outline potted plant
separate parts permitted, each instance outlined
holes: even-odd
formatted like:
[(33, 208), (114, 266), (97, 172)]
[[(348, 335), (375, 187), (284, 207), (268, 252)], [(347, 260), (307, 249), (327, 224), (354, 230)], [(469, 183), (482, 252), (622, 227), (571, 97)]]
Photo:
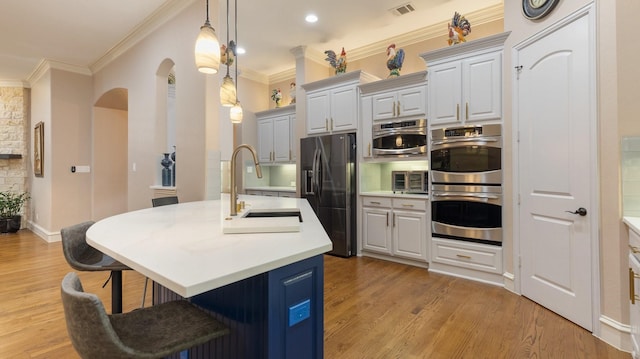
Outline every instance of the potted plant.
[(21, 215), (20, 213), (26, 201), (30, 199), (30, 196), (28, 192), (18, 192), (4, 191), (0, 193), (0, 233), (15, 233), (21, 228)]

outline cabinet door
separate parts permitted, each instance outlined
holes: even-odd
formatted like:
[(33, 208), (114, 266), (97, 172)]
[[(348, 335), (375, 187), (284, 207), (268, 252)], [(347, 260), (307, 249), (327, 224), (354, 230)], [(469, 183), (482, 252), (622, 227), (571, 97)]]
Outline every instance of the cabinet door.
[(299, 143), (299, 141), (296, 130), (296, 119), (295, 115), (290, 115), (289, 118), (290, 123), (289, 127), (289, 131), (290, 139), (289, 137), (290, 155), (290, 160), (295, 162), (297, 158), (297, 154)]
[(494, 53), (475, 57), (462, 61), (462, 81), (463, 98), (462, 102), (464, 117), (464, 121), (476, 121), (500, 119), (502, 115), (501, 109), (502, 105), (502, 80), (501, 53)]
[(393, 255), (424, 261), (427, 261), (426, 247), (426, 212), (393, 210)]
[(288, 115), (278, 117), (273, 120), (273, 141), (274, 161), (279, 162), (286, 162), (290, 161), (290, 119)]
[(460, 122), (461, 76), (461, 65), (459, 61), (455, 61), (450, 63), (432, 66), (429, 72), (429, 105), (428, 109), (430, 122), (435, 125), (440, 124), (454, 124)]
[(372, 158), (372, 96), (363, 96), (360, 100), (360, 120), (361, 118), (360, 127), (358, 134), (361, 137), (357, 140), (360, 145), (358, 147), (358, 152), (362, 158)]
[(332, 131), (338, 131), (357, 130), (358, 117), (357, 108), (358, 102), (357, 89), (354, 85), (331, 89), (331, 103), (330, 101), (331, 112), (329, 128)]
[(397, 113), (396, 93), (395, 91), (386, 93), (378, 94), (372, 96), (372, 115), (374, 121), (395, 118)]
[(273, 143), (273, 133), (274, 129), (273, 124), (273, 119), (265, 119), (263, 120), (259, 120), (257, 125), (258, 131), (258, 153), (259, 161), (265, 163), (272, 161)]
[(310, 94), (307, 97), (307, 134), (314, 134), (325, 133), (329, 131), (329, 123), (328, 123), (330, 115), (330, 98), (328, 90)]
[(426, 95), (424, 86), (419, 86), (421, 87), (399, 90), (397, 94), (397, 117), (412, 116), (424, 116), (426, 113)]
[(362, 216), (363, 230), (363, 249), (386, 254), (391, 254), (390, 228), (389, 223), (391, 211), (386, 209), (372, 208), (363, 208)]

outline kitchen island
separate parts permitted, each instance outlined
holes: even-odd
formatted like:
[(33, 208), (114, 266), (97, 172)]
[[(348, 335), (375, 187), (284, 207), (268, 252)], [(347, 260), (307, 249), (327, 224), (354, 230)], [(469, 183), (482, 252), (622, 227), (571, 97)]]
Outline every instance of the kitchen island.
[[(229, 198), (224, 196), (222, 200), (191, 202), (139, 210), (107, 218), (96, 223), (87, 232), (87, 242), (156, 282), (156, 291), (168, 290), (211, 311), (231, 329), (231, 334), (191, 350), (189, 358), (301, 358), (322, 358), (323, 328), (323, 253), (332, 250), (331, 242), (307, 201), (303, 199), (248, 196), (240, 196), (239, 201), (245, 201), (247, 210), (299, 208), (303, 221), (299, 227), (299, 232), (269, 233), (223, 234), (223, 227), (229, 216)], [(249, 220), (240, 218), (244, 211), (230, 221)]]

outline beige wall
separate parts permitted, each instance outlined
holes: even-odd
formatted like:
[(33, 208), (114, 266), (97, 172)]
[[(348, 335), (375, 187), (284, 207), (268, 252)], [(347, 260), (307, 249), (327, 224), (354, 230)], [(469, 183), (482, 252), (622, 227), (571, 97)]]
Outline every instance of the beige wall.
[[(160, 65), (168, 58), (175, 64), (176, 84), (176, 147), (177, 167), (176, 180), (181, 203), (205, 198), (206, 181), (206, 150), (220, 150), (216, 135), (206, 135), (220, 129), (217, 125), (219, 114), (216, 104), (219, 98), (217, 83), (221, 74), (208, 76), (196, 71), (193, 56), (193, 45), (202, 21), (201, 3), (194, 3), (167, 23), (157, 29), (135, 46), (97, 72), (94, 77), (94, 100), (114, 88), (126, 88), (129, 94), (128, 121), (128, 210), (150, 207), (152, 192), (149, 187), (155, 184), (161, 154), (157, 150), (156, 135), (165, 131), (157, 128), (156, 116), (164, 116), (165, 108), (157, 104), (156, 97), (157, 84), (156, 73)], [(215, 1), (210, 7), (211, 19), (217, 18), (213, 11), (218, 8)], [(137, 168), (133, 172), (134, 162)]]
[(100, 107), (95, 107), (93, 122), (93, 166), (92, 171), (93, 185), (92, 196), (93, 212), (92, 219), (96, 221), (113, 215), (127, 212), (127, 198), (128, 194), (127, 183), (127, 161), (128, 145), (127, 136), (128, 116), (127, 111)]
[(50, 166), (46, 166), (49, 171), (44, 175), (51, 177), (52, 206), (51, 219), (51, 228), (62, 228), (82, 221), (91, 219), (91, 173), (72, 173), (70, 169), (72, 165), (91, 165), (92, 121), (91, 90), (92, 77), (59, 70), (51, 70), (51, 107), (50, 146), (45, 145), (51, 152)]

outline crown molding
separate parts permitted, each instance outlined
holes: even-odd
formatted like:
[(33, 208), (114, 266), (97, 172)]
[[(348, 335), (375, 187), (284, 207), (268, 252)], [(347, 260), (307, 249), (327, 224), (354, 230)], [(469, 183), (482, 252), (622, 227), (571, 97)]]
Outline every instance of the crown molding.
[(27, 80), (30, 84), (37, 82), (48, 70), (55, 69), (75, 73), (83, 75), (92, 76), (91, 70), (85, 67), (82, 67), (48, 59), (42, 59), (28, 77)]
[(17, 80), (13, 81), (9, 80), (0, 80), (0, 88), (18, 87), (19, 88), (30, 88), (30, 83), (27, 81)]
[[(391, 43), (402, 44), (403, 47), (443, 36), (447, 27), (449, 20), (431, 25), (403, 34), (382, 40), (354, 49), (350, 49), (348, 59), (351, 61), (356, 61), (379, 54), (381, 50), (385, 48)], [(498, 4), (464, 15), (468, 19), (473, 19), (473, 24), (476, 26), (503, 19), (504, 17), (504, 4)], [(326, 54), (307, 48), (306, 57), (310, 60), (328, 67), (327, 63), (324, 59)], [(275, 78), (286, 71), (285, 71), (269, 76), (270, 81), (272, 76)]]
[(133, 29), (128, 35), (117, 44), (110, 49), (99, 59), (89, 66), (90, 70), (95, 73), (102, 69), (111, 62), (120, 56), (158, 28), (174, 17), (195, 2), (197, 0), (169, 0), (155, 11), (140, 24)]

